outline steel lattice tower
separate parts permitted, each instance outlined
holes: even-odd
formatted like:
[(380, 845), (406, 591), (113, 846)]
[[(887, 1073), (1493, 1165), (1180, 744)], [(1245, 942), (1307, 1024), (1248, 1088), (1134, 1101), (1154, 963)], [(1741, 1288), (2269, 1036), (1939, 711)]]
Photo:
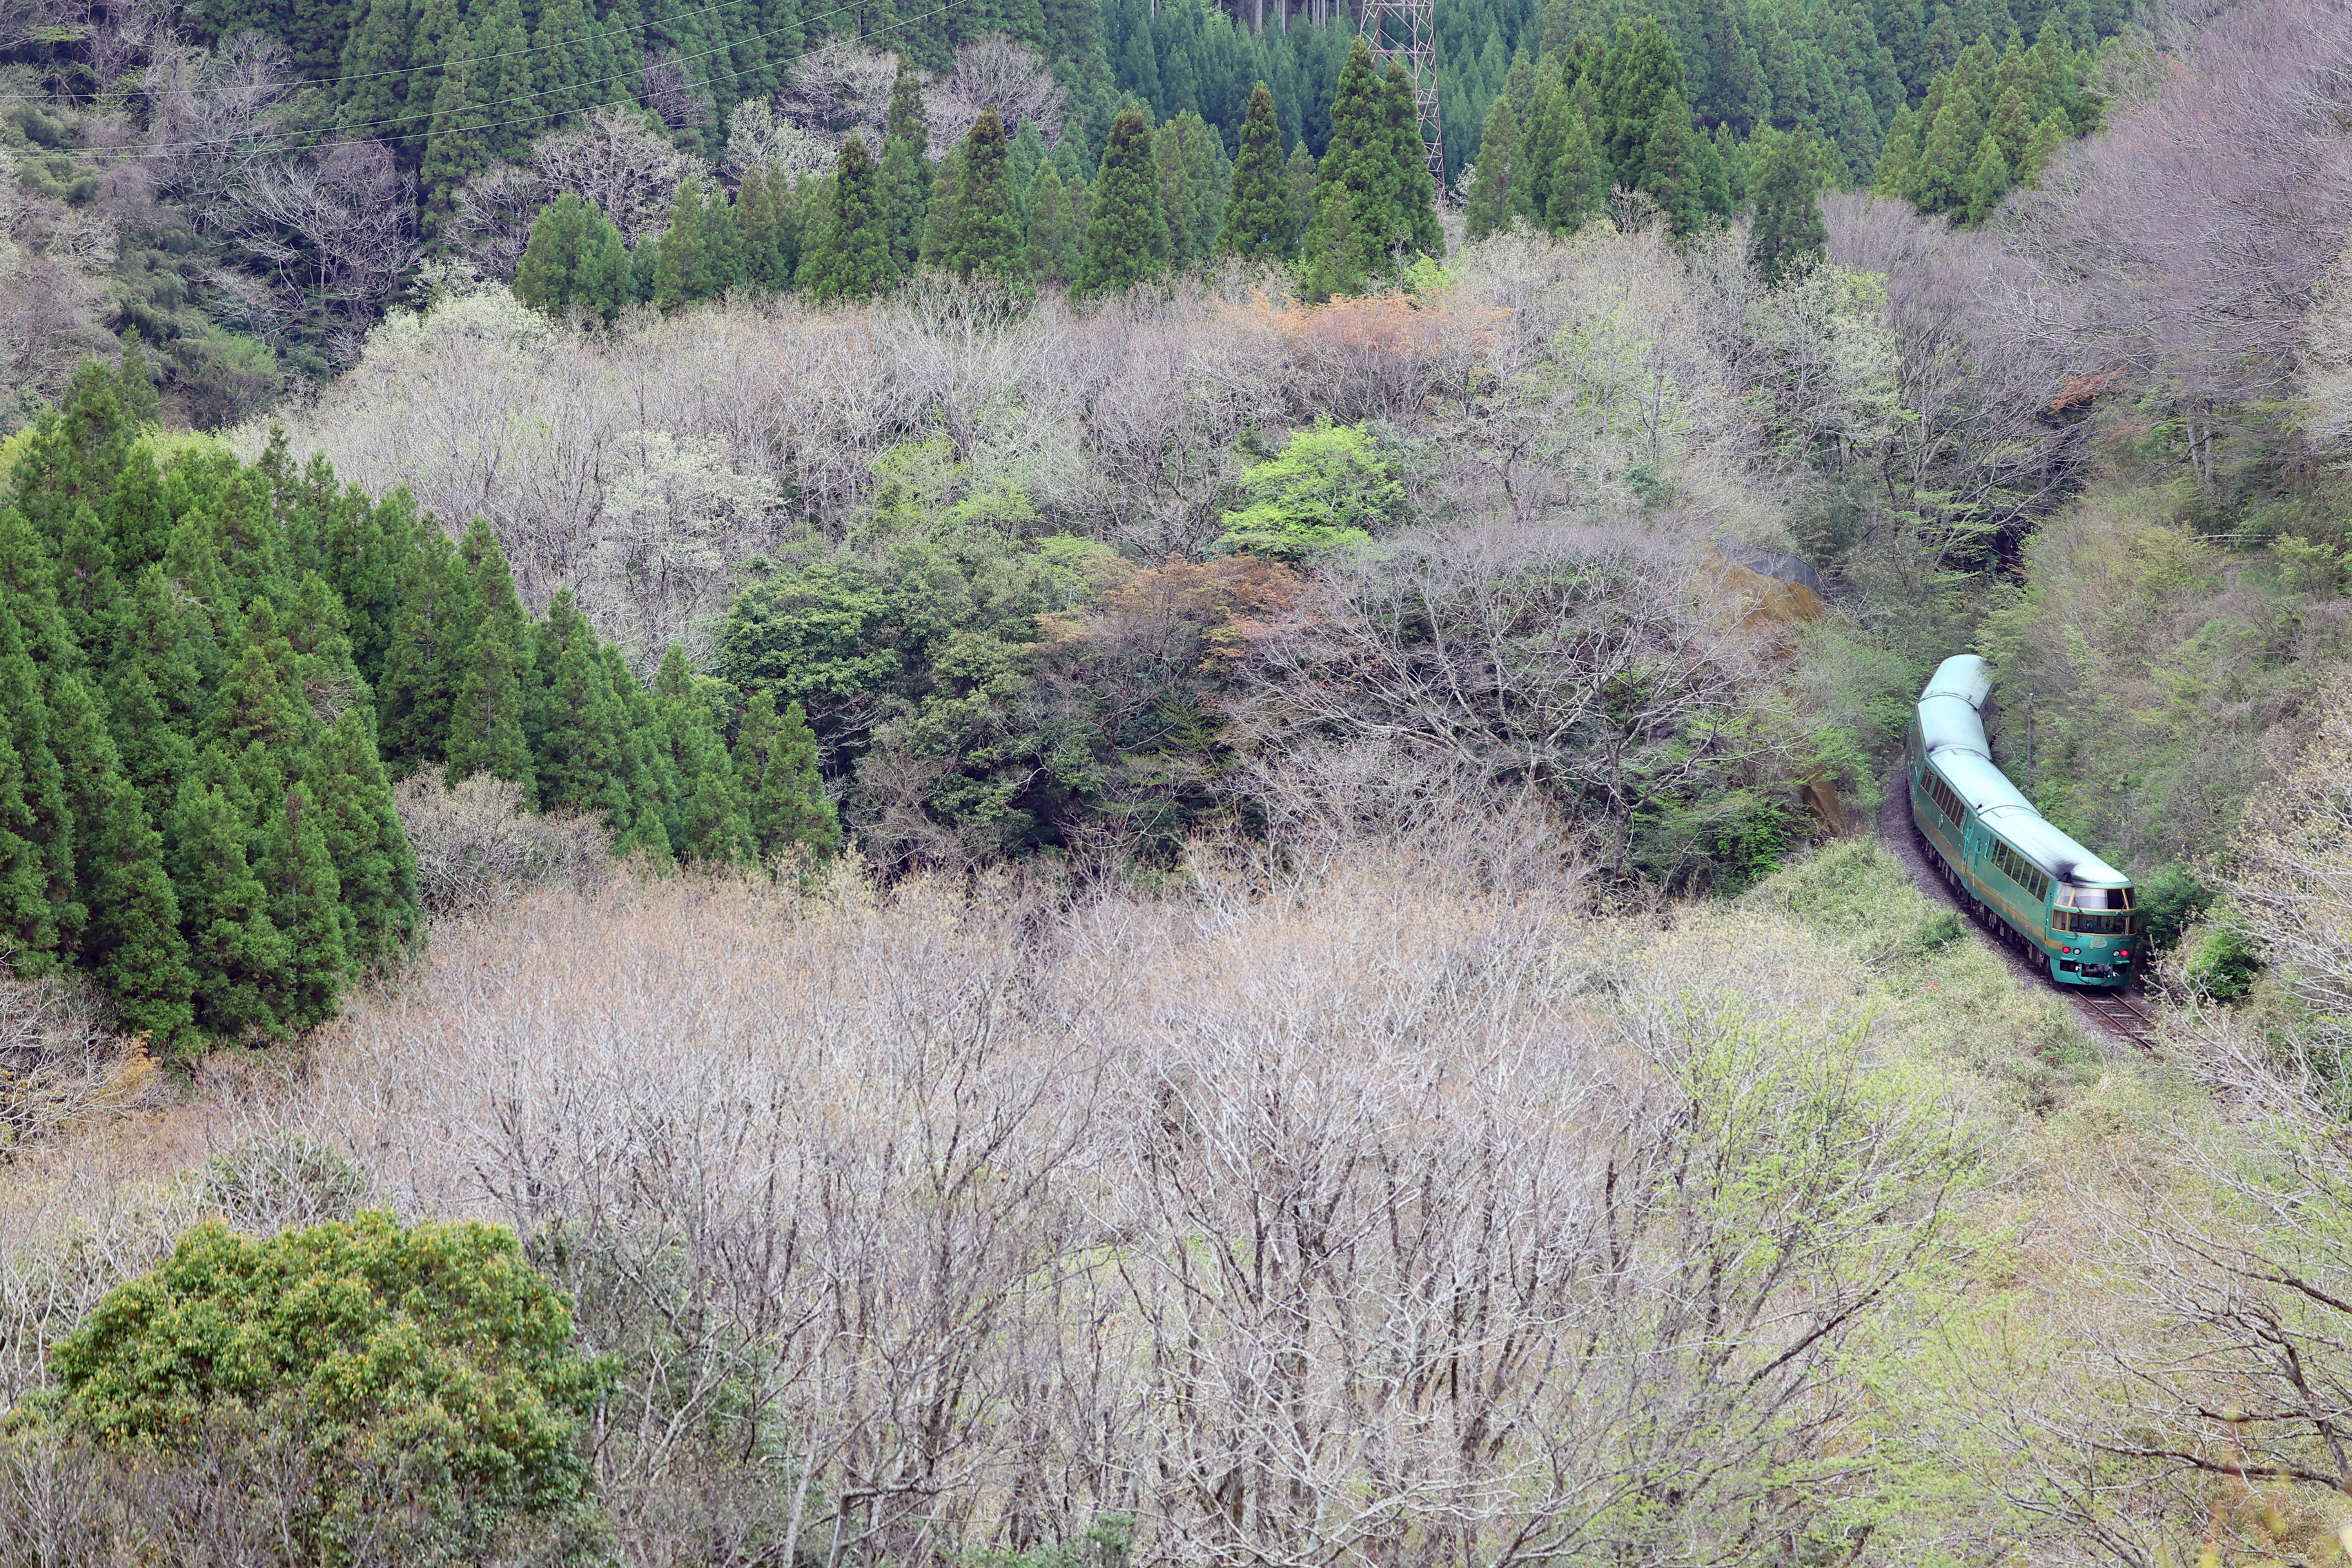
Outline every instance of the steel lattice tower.
[(1433, 174), (1441, 199), (1446, 191), (1439, 110), (1437, 43), (1433, 21), (1433, 0), (1360, 0), (1360, 31), (1368, 39), (1376, 61), (1402, 60), (1413, 87), (1419, 120)]

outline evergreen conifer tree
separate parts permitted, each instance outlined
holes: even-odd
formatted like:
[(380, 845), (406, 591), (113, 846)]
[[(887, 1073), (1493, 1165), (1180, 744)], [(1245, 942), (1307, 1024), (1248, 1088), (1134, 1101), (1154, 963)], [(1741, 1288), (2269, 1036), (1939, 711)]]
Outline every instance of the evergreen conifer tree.
[[(1333, 99), (1331, 142), (1318, 167), (1315, 219), (1303, 245), (1317, 298), (1360, 289), (1368, 279), (1387, 267), (1391, 247), (1406, 237), (1395, 141), (1390, 127), (1384, 86), (1376, 72), (1367, 42), (1360, 36), (1352, 46)], [(1334, 210), (1334, 198), (1343, 192), (1349, 196), (1343, 210)]]
[(475, 36), (474, 93), (483, 109), (479, 133), (488, 162), (504, 158), (527, 142), (543, 124), (541, 102), (534, 92), (537, 62), (531, 50), (520, 0), (494, 0)]
[(10, 968), (19, 975), (37, 976), (54, 965), (57, 934), (50, 907), (46, 859), (37, 839), (39, 828), (25, 794), (34, 784), (17, 750), (15, 727), (0, 723), (0, 944), (5, 944)]
[(495, 116), (481, 91), (483, 74), (478, 68), (476, 47), (470, 31), (461, 24), (443, 65), (433, 103), (420, 179), (424, 205), (424, 227), (428, 236), (436, 233), (453, 211), (457, 190), (468, 177), (487, 167), (492, 159), (487, 126)]
[(853, 133), (846, 141), (838, 160), (827, 214), (802, 258), (799, 283), (814, 302), (871, 299), (887, 287), (892, 276), (888, 232), (875, 166), (860, 136)]
[(799, 845), (827, 855), (839, 847), (841, 833), (835, 809), (823, 789), (815, 739), (797, 702), (777, 714), (772, 691), (762, 688), (751, 698), (731, 755), (739, 796), (744, 802), (753, 859), (767, 866)]
[(343, 103), (343, 133), (394, 142), (405, 132), (409, 54), (414, 20), (412, 0), (367, 0), (360, 24), (352, 30), (342, 54), (337, 88)]
[(1700, 174), (1688, 110), (1678, 91), (1661, 99), (1649, 142), (1644, 150), (1639, 188), (1657, 205), (1677, 238), (1696, 231), (1704, 216)]
[(464, 669), (453, 706), (446, 748), (447, 781), (452, 786), (476, 773), (487, 773), (530, 790), (533, 784), (531, 756), (524, 728), (523, 708), (529, 679), (528, 624), (515, 594), (508, 565), (485, 521), (476, 518), (457, 552), (480, 615), (465, 657)]
[(1020, 121), (1011, 138), (1010, 163), (1012, 185), (1018, 216), (1025, 226), (1029, 195), (1037, 174), (1047, 161), (1048, 150), (1035, 121), (1032, 118)]
[(2022, 85), (2012, 84), (1997, 99), (1988, 130), (1999, 141), (2005, 165), (2012, 169), (2021, 164), (2026, 148), (2031, 141), (2038, 118), (2032, 111), (2029, 98)]
[(670, 213), (668, 227), (661, 241), (652, 304), (667, 312), (699, 297), (694, 289), (706, 269), (705, 254), (709, 241), (704, 232), (704, 205), (701, 181), (690, 176), (679, 183)]
[(580, 197), (565, 191), (535, 217), (512, 287), (519, 302), (553, 315), (562, 315), (572, 301), (585, 215)]
[(784, 179), (780, 170), (764, 170), (755, 167), (744, 171), (734, 209), (741, 247), (744, 283), (756, 291), (773, 294), (788, 285), (789, 274), (783, 254), (778, 200)]
[(1392, 59), (1383, 79), (1383, 114), (1391, 137), (1397, 206), (1391, 244), (1442, 258), (1444, 250), (1444, 232), (1435, 210), (1436, 182), (1420, 125), (1417, 105), (1411, 81), (1401, 63)]
[(891, 265), (895, 278), (911, 277), (916, 269), (927, 221), (933, 171), (928, 153), (929, 133), (919, 73), (903, 55), (899, 61), (886, 117), (880, 186), (886, 209)]
[(1969, 173), (1965, 212), (1966, 221), (1971, 225), (1981, 224), (2000, 205), (2010, 186), (2010, 170), (1997, 137), (1990, 131), (1983, 137)]
[[(84, 937), (81, 961), (112, 1004), (125, 1028), (171, 1050), (188, 1047), (194, 1020), (194, 977), (181, 929), (179, 903), (164, 863), (163, 839), (148, 817), (138, 788), (117, 773), (104, 795), (84, 848), (84, 873), (92, 917)], [(5, 909), (8, 855), (5, 847), (5, 826), (0, 826), (0, 909)], [(5, 819), (5, 788), (0, 788), (0, 823)]]
[(1078, 291), (1087, 294), (1113, 292), (1164, 272), (1171, 249), (1157, 180), (1150, 135), (1140, 110), (1127, 110), (1114, 119), (1093, 194), (1087, 244), (1077, 280)]
[(530, 741), (539, 805), (543, 811), (575, 810), (600, 813), (608, 829), (618, 835), (631, 823), (635, 811), (623, 733), (625, 718), (589, 627), (566, 589), (556, 595), (545, 621), (536, 628), (531, 662), (537, 687), (530, 708), (533, 726)]
[(1754, 216), (1748, 258), (1767, 284), (1776, 284), (1823, 255), (1827, 236), (1819, 204), (1820, 175), (1808, 134), (1801, 132), (1770, 135), (1758, 162), (1754, 187)]
[(427, 523), (420, 528), (418, 546), (409, 563), (408, 580), (377, 694), (381, 753), (396, 778), (445, 760), (451, 715), (465, 675), (466, 655), (481, 613), (452, 545), (439, 529)]
[(2018, 184), (2036, 184), (2058, 153), (2072, 139), (2072, 131), (2063, 113), (2053, 111), (2038, 125), (2028, 142), (2017, 173)]
[(1531, 73), (1529, 99), (1524, 106), (1515, 105), (1515, 115), (1524, 110), (1518, 158), (1509, 198), (1511, 216), (1525, 216), (1538, 227), (1547, 225), (1551, 183), (1563, 153), (1567, 121), (1571, 110), (1571, 97), (1557, 72), (1547, 68)]
[(1607, 197), (1606, 171), (1599, 150), (1591, 138), (1583, 114), (1571, 105), (1564, 125), (1559, 156), (1553, 169), (1550, 195), (1544, 216), (1547, 226), (1561, 234), (1573, 234), (1603, 211)]
[(1507, 228), (1512, 214), (1512, 195), (1519, 154), (1519, 136), (1517, 119), (1508, 96), (1498, 96), (1488, 112), (1478, 147), (1475, 174), (1465, 205), (1465, 236), (1470, 240), (1479, 239)]
[(255, 873), (248, 857), (246, 815), (224, 785), (236, 773), (228, 759), (215, 748), (207, 752), (205, 766), (182, 783), (166, 844), (192, 978), (192, 999), (196, 1026), (212, 1037), (278, 1037), (283, 1031), (273, 1004), (280, 993), (289, 955), (287, 942), (270, 919), (268, 889)]
[(1075, 204), (1057, 166), (1049, 163), (1040, 173), (1032, 192), (1026, 241), (1027, 266), (1038, 284), (1066, 289), (1075, 282), (1082, 257), (1083, 229), (1076, 218)]
[(1262, 80), (1254, 86), (1240, 138), (1240, 153), (1235, 162), (1215, 252), (1252, 261), (1286, 259), (1296, 237), (1294, 207), (1290, 199), (1274, 97)]
[(1908, 199), (1913, 188), (1918, 147), (1912, 110), (1907, 107), (1898, 112), (1889, 131), (1874, 174), (1872, 191), (1882, 196)]
[(984, 109), (963, 142), (960, 189), (940, 252), (939, 264), (961, 279), (1016, 279), (1025, 272), (1023, 238), (1011, 180), (1010, 148), (1001, 120), (993, 109)]
[(1683, 110), (1685, 133), (1689, 130), (1683, 64), (1677, 48), (1655, 16), (1638, 24), (1623, 19), (1598, 68), (1596, 101), (1598, 119), (1592, 129), (1616, 184), (1638, 187), (1650, 176), (1649, 144), (1657, 133), (1660, 110), (1670, 94)]
[(719, 737), (709, 703), (697, 687), (680, 649), (674, 645), (665, 658), (655, 682), (655, 705), (669, 764), (679, 783), (665, 827), (675, 852), (682, 858), (714, 865), (736, 864), (751, 858), (751, 828), (738, 785), (734, 767)]
[(533, 44), (537, 107), (548, 129), (569, 127), (598, 101), (603, 92), (590, 34), (595, 22), (581, 0), (544, 0)]
[(461, 9), (458, 0), (424, 0), (416, 10), (407, 54), (410, 69), (404, 98), (404, 139), (396, 150), (402, 171), (414, 174), (419, 170), (428, 145), (430, 125), (447, 59), (460, 31)]
[(356, 973), (391, 964), (422, 932), (415, 858), (401, 826), (364, 710), (347, 709), (321, 736), (310, 753), (302, 780), (340, 882), (346, 953)]
[(329, 853), (320, 818), (301, 784), (289, 784), (273, 803), (261, 835), (256, 874), (268, 893), (267, 917), (283, 946), (284, 961), (267, 998), (279, 1034), (310, 1029), (333, 1016), (351, 971), (340, 878)]
[(1912, 201), (1924, 212), (1934, 214), (1966, 208), (1970, 173), (1983, 136), (1981, 117), (1974, 100), (1965, 87), (1956, 81), (1948, 84), (1941, 105), (1926, 137), (1910, 182)]
[(961, 141), (951, 147), (933, 172), (925, 205), (925, 219), (917, 249), (917, 268), (941, 267), (960, 206), (966, 145)]

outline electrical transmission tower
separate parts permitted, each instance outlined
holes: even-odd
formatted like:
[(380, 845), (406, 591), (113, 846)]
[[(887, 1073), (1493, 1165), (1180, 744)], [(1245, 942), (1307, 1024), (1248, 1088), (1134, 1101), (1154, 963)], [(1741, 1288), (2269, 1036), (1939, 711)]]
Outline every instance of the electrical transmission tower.
[(1437, 43), (1433, 22), (1433, 0), (1361, 0), (1360, 32), (1368, 39), (1376, 61), (1401, 60), (1412, 85), (1422, 132), (1435, 184), (1442, 198), (1446, 189), (1439, 109)]

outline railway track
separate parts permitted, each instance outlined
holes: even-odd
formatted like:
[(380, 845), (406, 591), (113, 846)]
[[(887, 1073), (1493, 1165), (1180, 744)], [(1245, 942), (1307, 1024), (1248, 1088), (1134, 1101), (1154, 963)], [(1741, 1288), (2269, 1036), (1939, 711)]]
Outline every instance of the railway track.
[(2067, 988), (2076, 1004), (2098, 1018), (2105, 1026), (2147, 1054), (2155, 1055), (2158, 1047), (2154, 1019), (2139, 1003), (2116, 993)]
[(1915, 885), (1924, 893), (1960, 913), (2001, 953), (2022, 981), (2063, 993), (2095, 1021), (2096, 1027), (2148, 1055), (2156, 1054), (2156, 1032), (2151, 1016), (2138, 1002), (2116, 993), (2055, 984), (2040, 965), (2022, 952), (2005, 927), (1987, 921), (1965, 890), (1955, 886), (1948, 866), (1920, 839), (1907, 807), (1907, 787), (1899, 764), (1890, 775), (1879, 824), (1881, 839), (1906, 867)]

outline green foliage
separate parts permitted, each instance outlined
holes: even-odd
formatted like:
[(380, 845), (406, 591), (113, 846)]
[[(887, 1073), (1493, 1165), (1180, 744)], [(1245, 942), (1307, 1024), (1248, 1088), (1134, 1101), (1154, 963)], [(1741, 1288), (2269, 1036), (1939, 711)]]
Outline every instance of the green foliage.
[(1246, 552), (1276, 560), (1298, 562), (1346, 546), (1365, 542), (1400, 518), (1406, 503), (1403, 487), (1362, 426), (1337, 426), (1325, 416), (1293, 436), (1279, 454), (1246, 468), (1238, 483), (1245, 505), (1228, 512), (1214, 548), (1221, 552)]
[(1074, 284), (1081, 265), (1086, 227), (1079, 207), (1085, 186), (1072, 187), (1066, 184), (1058, 168), (1049, 164), (1042, 170), (1030, 192), (1025, 251), (1029, 271), (1039, 284), (1066, 288)]
[(1164, 272), (1172, 249), (1160, 190), (1150, 135), (1139, 110), (1121, 112), (1113, 121), (1093, 191), (1087, 243), (1076, 282), (1080, 293), (1116, 292)]
[(877, 173), (860, 135), (849, 136), (839, 156), (826, 207), (802, 258), (798, 277), (801, 286), (814, 301), (868, 300), (887, 289), (895, 275), (889, 219)]
[(1287, 258), (1296, 238), (1295, 214), (1287, 184), (1273, 94), (1263, 81), (1253, 89), (1216, 245), (1216, 253), (1253, 260)]
[(1465, 204), (1465, 237), (1474, 241), (1507, 228), (1513, 210), (1513, 189), (1517, 182), (1519, 136), (1516, 115), (1507, 98), (1497, 98), (1483, 129), (1474, 179)]
[(1755, 171), (1754, 217), (1748, 258), (1769, 286), (1810, 265), (1823, 256), (1828, 237), (1820, 208), (1818, 167), (1809, 138), (1801, 132), (1773, 137), (1764, 148)]
[(951, 207), (942, 207), (944, 234), (939, 247), (938, 265), (965, 279), (978, 278), (1008, 280), (1023, 278), (1026, 272), (1021, 220), (1011, 181), (1010, 144), (996, 110), (988, 108), (979, 114), (962, 146), (959, 184)]
[(2097, 110), (2084, 89), (2092, 56), (2073, 47), (2061, 31), (2045, 25), (2030, 50), (2014, 36), (1998, 55), (1989, 36), (1961, 50), (1947, 69), (1924, 85), (1922, 102), (1895, 115), (1876, 163), (1872, 185), (1879, 194), (1908, 199), (1924, 213), (1951, 213), (1966, 223), (1981, 223), (2013, 185), (2035, 182), (2061, 146), (2095, 128)]
[(1368, 45), (1360, 37), (1350, 50), (1332, 107), (1332, 142), (1317, 168), (1316, 216), (1304, 243), (1308, 291), (1317, 298), (1359, 290), (1370, 279), (1399, 269), (1412, 250), (1443, 251), (1433, 209), (1433, 187), (1419, 137), (1409, 82), (1393, 62), (1386, 78), (1378, 75)]
[(2174, 947), (2185, 931), (2203, 919), (2219, 894), (2186, 868), (2168, 863), (2151, 875), (2137, 879), (2135, 898), (2139, 910), (2143, 938), (2149, 946), (2160, 952)]
[(590, 1477), (580, 1440), (583, 1422), (614, 1370), (574, 1351), (567, 1304), (526, 1261), (510, 1230), (475, 1223), (404, 1226), (380, 1210), (258, 1241), (210, 1220), (189, 1231), (161, 1267), (109, 1294), (50, 1355), (55, 1384), (16, 1417), (113, 1448), (163, 1452), (205, 1435), (263, 1449), (272, 1437), (300, 1446), (315, 1488), (299, 1517), (309, 1560), (339, 1563), (371, 1531), (382, 1496), (407, 1494), (450, 1532), (482, 1542), (507, 1515), (548, 1516), (580, 1506)]
[(837, 850), (842, 838), (836, 810), (824, 791), (814, 735), (799, 703), (791, 703), (779, 715), (772, 689), (756, 691), (748, 703), (732, 753), (739, 795), (744, 804), (753, 861), (767, 866), (801, 846), (823, 857)]
[(2248, 996), (2264, 966), (2257, 949), (2241, 927), (2226, 919), (2205, 926), (2185, 953), (2181, 974), (2194, 993), (2214, 1002), (2231, 1003)]
[(513, 286), (517, 298), (524, 304), (561, 318), (577, 308), (609, 325), (629, 300), (626, 260), (617, 228), (598, 206), (565, 192), (535, 219)]

